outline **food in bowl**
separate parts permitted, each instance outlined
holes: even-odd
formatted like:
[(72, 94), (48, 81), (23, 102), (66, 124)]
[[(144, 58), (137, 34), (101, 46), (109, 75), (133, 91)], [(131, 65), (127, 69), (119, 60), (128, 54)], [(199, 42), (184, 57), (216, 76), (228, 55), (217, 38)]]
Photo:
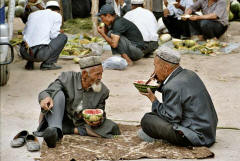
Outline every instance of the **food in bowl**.
[(158, 89), (160, 85), (154, 81), (149, 82), (147, 85), (145, 83), (147, 82), (143, 80), (139, 80), (137, 81), (136, 81), (133, 83), (136, 88), (137, 88), (139, 92), (146, 93), (147, 93), (147, 88), (149, 88), (153, 91), (151, 92), (154, 92)]

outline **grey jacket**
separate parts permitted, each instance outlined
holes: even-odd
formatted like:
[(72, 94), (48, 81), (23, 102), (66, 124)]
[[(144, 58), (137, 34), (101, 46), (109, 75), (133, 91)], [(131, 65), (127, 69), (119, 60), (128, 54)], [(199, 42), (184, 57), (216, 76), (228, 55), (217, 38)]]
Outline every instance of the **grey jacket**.
[[(120, 13), (121, 15), (120, 14), (121, 17), (125, 15), (127, 12), (131, 10), (131, 0), (124, 0), (126, 4), (123, 8), (122, 7), (120, 12), (122, 13)], [(113, 1), (115, 0), (106, 0), (106, 4), (109, 4), (113, 6), (114, 8), (114, 4)]]
[(105, 110), (105, 100), (108, 98), (109, 94), (109, 90), (102, 82), (102, 89), (99, 93), (93, 92), (92, 88), (87, 91), (82, 88), (81, 81), (81, 73), (79, 72), (74, 72), (70, 71), (68, 72), (63, 72), (54, 82), (50, 84), (48, 88), (40, 93), (39, 96), (39, 102), (43, 99), (49, 96), (53, 98), (58, 91), (62, 90), (64, 93), (66, 98), (66, 102), (65, 109), (67, 112), (68, 117), (72, 120), (75, 125), (76, 126), (77, 126), (83, 123), (82, 121), (78, 120), (79, 119), (76, 113), (77, 107), (79, 110), (79, 105), (83, 109), (89, 108), (92, 109), (98, 108), (104, 110)]
[(216, 112), (213, 104), (209, 94), (205, 86), (197, 74), (192, 71), (179, 67), (179, 68), (175, 70), (169, 78), (167, 82), (161, 87), (160, 92), (162, 92), (162, 96), (163, 102), (161, 103), (156, 99), (152, 105), (152, 111), (157, 112), (160, 117), (169, 122), (173, 124), (173, 128), (178, 131), (182, 131), (191, 143), (196, 146), (211, 146), (215, 142), (216, 134), (216, 129), (218, 120)]

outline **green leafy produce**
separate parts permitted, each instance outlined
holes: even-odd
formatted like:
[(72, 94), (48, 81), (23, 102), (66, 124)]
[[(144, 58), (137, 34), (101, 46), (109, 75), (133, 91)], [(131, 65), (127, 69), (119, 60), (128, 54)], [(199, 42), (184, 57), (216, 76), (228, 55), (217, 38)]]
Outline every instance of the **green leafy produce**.
[(63, 29), (66, 33), (75, 34), (81, 33), (83, 32), (90, 31), (92, 28), (92, 22), (91, 18), (78, 18), (74, 19), (70, 19), (64, 22)]

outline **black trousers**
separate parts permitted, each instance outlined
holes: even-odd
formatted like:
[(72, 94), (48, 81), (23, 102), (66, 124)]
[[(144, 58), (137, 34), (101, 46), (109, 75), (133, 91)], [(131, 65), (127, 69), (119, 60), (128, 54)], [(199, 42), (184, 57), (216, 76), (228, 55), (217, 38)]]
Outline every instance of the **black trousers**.
[(179, 20), (173, 16), (166, 16), (168, 17), (163, 17), (163, 22), (168, 30), (170, 34), (173, 38), (177, 38), (180, 39), (182, 35), (186, 37), (190, 37), (189, 25), (187, 21)]
[(67, 36), (64, 34), (59, 34), (54, 40), (53, 38), (49, 44), (50, 45), (38, 45), (30, 48), (32, 52), (32, 56), (29, 52), (24, 43), (21, 44), (20, 49), (20, 53), (24, 59), (34, 62), (42, 62), (47, 64), (56, 63), (59, 56), (62, 50), (67, 42)]
[(145, 45), (144, 51), (143, 49), (144, 56), (147, 56), (153, 53), (159, 46), (158, 41), (151, 41), (149, 42), (144, 42), (144, 47)]
[(158, 21), (159, 18), (163, 17), (163, 12), (154, 12), (153, 10), (153, 13), (157, 21)]
[(170, 123), (164, 120), (157, 115), (157, 113), (152, 112), (150, 113), (146, 113), (142, 119), (141, 122), (141, 126), (144, 132), (151, 137), (157, 139), (161, 139), (166, 140), (171, 143), (174, 144), (182, 146), (192, 146), (191, 142), (180, 132), (173, 129), (173, 125)]
[(224, 25), (217, 21), (211, 20), (199, 20), (197, 21), (188, 21), (189, 25), (190, 32), (191, 36), (196, 35), (203, 35), (204, 39), (210, 39), (215, 37), (218, 38), (226, 31), (228, 26), (224, 26)]

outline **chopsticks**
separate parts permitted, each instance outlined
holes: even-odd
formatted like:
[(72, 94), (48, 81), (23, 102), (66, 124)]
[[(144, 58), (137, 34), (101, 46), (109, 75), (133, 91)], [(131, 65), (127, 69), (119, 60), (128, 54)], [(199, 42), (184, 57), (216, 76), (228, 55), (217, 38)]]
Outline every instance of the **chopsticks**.
[(155, 72), (153, 72), (150, 77), (145, 83), (145, 85), (146, 85), (152, 81), (152, 78), (153, 80), (155, 76)]

